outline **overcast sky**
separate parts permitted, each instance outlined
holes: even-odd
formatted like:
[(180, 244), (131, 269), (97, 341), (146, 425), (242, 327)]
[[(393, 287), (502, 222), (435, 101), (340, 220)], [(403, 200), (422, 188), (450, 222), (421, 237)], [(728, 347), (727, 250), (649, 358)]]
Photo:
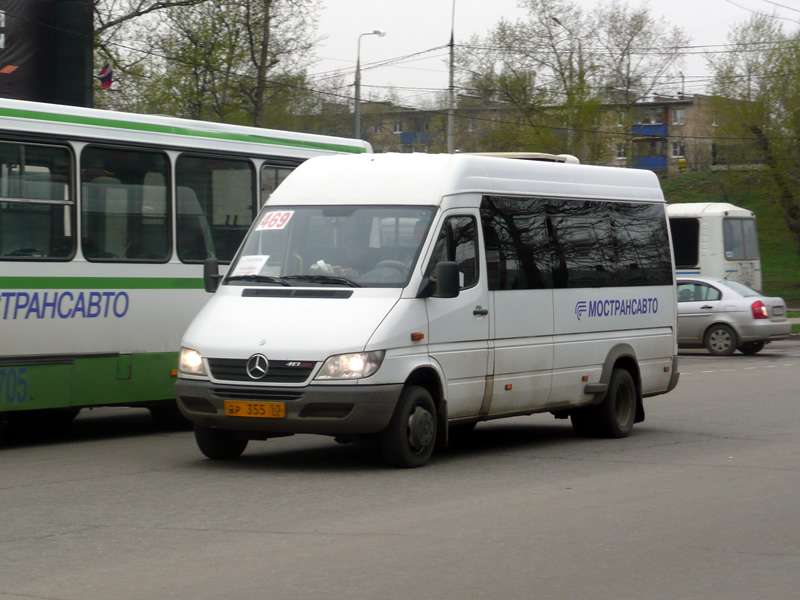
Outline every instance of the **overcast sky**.
[[(385, 96), (388, 87), (396, 87), (404, 103), (415, 104), (435, 90), (445, 91), (448, 85), (447, 48), (426, 52), (433, 48), (448, 45), (450, 36), (454, 0), (324, 0), (317, 34), (326, 38), (318, 47), (317, 55), (320, 60), (311, 73), (323, 76), (340, 72), (347, 83), (353, 83), (359, 34), (381, 29), (386, 31), (385, 37), (365, 36), (361, 40), (362, 99)], [(785, 27), (792, 28), (800, 19), (800, 0), (662, 0), (649, 3), (652, 14), (663, 17), (669, 24), (681, 27), (690, 37), (694, 46), (712, 46), (725, 44), (730, 26), (747, 20), (755, 10), (781, 16)], [(526, 14), (518, 6), (518, 0), (455, 0), (455, 18), (454, 27), (456, 44), (465, 42), (474, 34), (485, 35), (503, 17), (513, 20)], [(684, 67), (686, 93), (703, 93), (705, 84), (700, 78), (707, 76), (705, 59), (695, 54)], [(371, 64), (418, 54), (397, 64), (370, 68)], [(606, 0), (577, 0), (587, 11)], [(630, 6), (641, 6), (639, 0), (629, 0)]]

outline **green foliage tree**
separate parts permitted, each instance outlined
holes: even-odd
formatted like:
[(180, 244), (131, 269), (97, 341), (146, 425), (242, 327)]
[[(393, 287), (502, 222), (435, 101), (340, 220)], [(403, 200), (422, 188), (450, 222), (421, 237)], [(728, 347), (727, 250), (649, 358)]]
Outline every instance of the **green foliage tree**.
[(733, 50), (710, 61), (714, 74), (714, 106), (718, 123), (716, 144), (718, 161), (740, 166), (765, 165), (775, 186), (775, 195), (787, 226), (795, 240), (800, 255), (800, 195), (797, 191), (800, 183), (800, 73), (797, 66), (800, 62), (800, 30), (787, 34), (777, 19), (766, 14), (754, 14), (748, 21), (733, 28), (729, 37)]

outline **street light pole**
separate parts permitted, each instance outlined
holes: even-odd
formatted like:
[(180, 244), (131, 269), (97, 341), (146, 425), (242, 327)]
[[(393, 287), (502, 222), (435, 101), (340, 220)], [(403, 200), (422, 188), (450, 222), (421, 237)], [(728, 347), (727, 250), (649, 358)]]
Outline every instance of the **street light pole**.
[(357, 53), (357, 59), (355, 75), (355, 101), (354, 110), (355, 118), (354, 135), (356, 139), (361, 139), (361, 118), (360, 95), (360, 82), (361, 78), (360, 69), (360, 50), (361, 38), (366, 35), (375, 35), (382, 37), (387, 33), (383, 30), (379, 30), (377, 29), (370, 32), (363, 33), (358, 36)]

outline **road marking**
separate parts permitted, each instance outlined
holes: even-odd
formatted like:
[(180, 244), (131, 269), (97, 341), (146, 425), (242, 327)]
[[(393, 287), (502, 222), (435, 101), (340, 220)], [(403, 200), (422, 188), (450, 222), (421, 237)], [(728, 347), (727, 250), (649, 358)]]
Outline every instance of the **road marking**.
[(680, 376), (689, 376), (701, 374), (727, 373), (745, 370), (760, 370), (766, 368), (796, 368), (798, 363), (782, 363), (780, 364), (773, 364), (754, 366), (744, 367), (737, 369), (724, 368), (695, 371), (685, 371), (679, 370)]

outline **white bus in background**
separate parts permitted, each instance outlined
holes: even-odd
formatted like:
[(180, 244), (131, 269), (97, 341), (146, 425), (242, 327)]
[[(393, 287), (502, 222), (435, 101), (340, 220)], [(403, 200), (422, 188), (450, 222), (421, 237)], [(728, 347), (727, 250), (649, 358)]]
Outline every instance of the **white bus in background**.
[(675, 257), (676, 275), (698, 275), (724, 278), (739, 282), (758, 291), (762, 290), (762, 276), (755, 213), (728, 203), (679, 203), (667, 205)]
[[(481, 421), (543, 412), (570, 419), (577, 433), (622, 438), (645, 416), (643, 398), (669, 392), (677, 383), (676, 292), (665, 205), (657, 177), (649, 171), (463, 155), (379, 154), (310, 159), (288, 178), (263, 207), (216, 292), (183, 337), (177, 393), (181, 410), (194, 424), (198, 448), (211, 459), (231, 459), (240, 455), (250, 441), (301, 433), (325, 434), (347, 442), (371, 437), (379, 440), (386, 461), (400, 467), (425, 465), (438, 442)], [(219, 279), (213, 259), (207, 260), (207, 289), (213, 292)]]
[(180, 336), (208, 297), (203, 290), (203, 259), (214, 256), (224, 265), (230, 262), (257, 211), (280, 182), (305, 159), (326, 154), (372, 152), (369, 145), (357, 140), (178, 119), (0, 99), (0, 399), (0, 434), (9, 421), (67, 421), (83, 407), (116, 404), (150, 406), (155, 416), (175, 414), (174, 387)]

